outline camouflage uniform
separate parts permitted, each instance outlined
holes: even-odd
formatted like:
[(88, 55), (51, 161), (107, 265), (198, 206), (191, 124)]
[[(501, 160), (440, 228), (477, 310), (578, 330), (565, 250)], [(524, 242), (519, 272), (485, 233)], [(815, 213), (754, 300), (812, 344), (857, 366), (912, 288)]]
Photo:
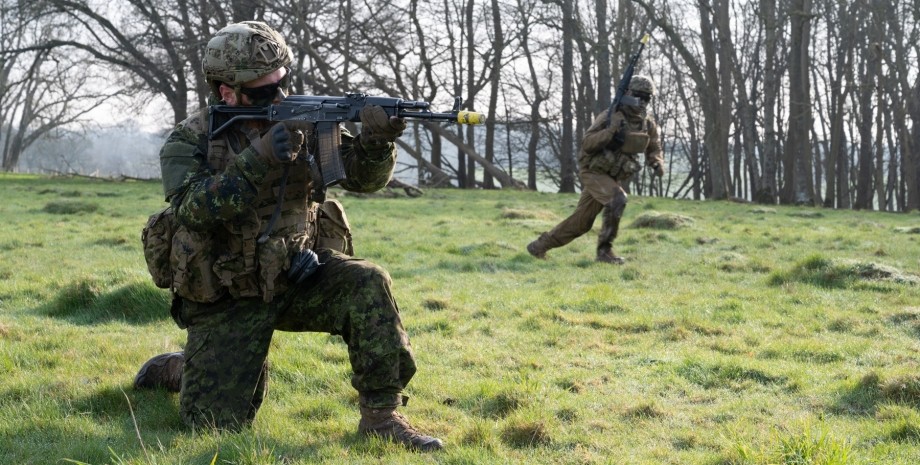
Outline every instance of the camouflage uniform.
[[(322, 267), (303, 284), (292, 288), (283, 272), (277, 277), (276, 293), (268, 303), (259, 295), (233, 297), (231, 287), (214, 302), (198, 302), (183, 296), (173, 314), (179, 326), (189, 328), (179, 412), (187, 423), (227, 427), (252, 421), (264, 395), (263, 368), (273, 331), (319, 331), (342, 336), (348, 347), (353, 370), (352, 385), (361, 393), (367, 406), (398, 406), (400, 394), (415, 372), (414, 357), (390, 289), (391, 281), (385, 270), (371, 263), (325, 248), (318, 249)], [(274, 195), (259, 195), (262, 191), (276, 192), (280, 180), (249, 146), (221, 173), (212, 174), (198, 145), (200, 135), (191, 128), (201, 127), (201, 114), (184, 123), (170, 135), (161, 152), (165, 189), (180, 224), (193, 231), (205, 232), (221, 238), (231, 236), (226, 225), (251, 217), (255, 211), (263, 211), (262, 225), (274, 209)], [(393, 143), (367, 154), (359, 142), (345, 132), (342, 149), (348, 176), (342, 187), (366, 193), (382, 188), (389, 179), (396, 160)], [(287, 217), (300, 218), (310, 207), (310, 166), (300, 157), (292, 164), (286, 203), (303, 206), (284, 210), (277, 230), (270, 236), (287, 244), (303, 243), (303, 231), (311, 227), (289, 221)], [(178, 187), (169, 185), (177, 166), (191, 167)], [(228, 137), (240, 136), (234, 131)]]
[[(263, 400), (267, 384), (267, 357), (273, 331), (314, 331), (340, 335), (346, 343), (353, 372), (352, 385), (359, 392), (363, 422), (365, 410), (387, 414), (370, 418), (376, 421), (368, 432), (385, 434), (393, 429), (391, 410), (405, 401), (401, 393), (416, 371), (415, 359), (391, 291), (391, 279), (385, 270), (369, 262), (351, 257), (350, 234), (344, 215), (334, 200), (319, 205), (312, 200), (312, 172), (304, 154), (280, 167), (253, 146), (268, 128), (243, 121), (221, 135), (218, 141), (207, 141), (207, 111), (202, 111), (179, 124), (169, 136), (160, 153), (164, 192), (178, 225), (172, 240), (170, 263), (175, 298), (171, 315), (188, 333), (180, 384), (180, 417), (190, 425), (235, 429), (252, 421)], [(341, 152), (347, 177), (340, 185), (349, 191), (370, 192), (382, 189), (391, 178), (396, 158), (395, 145), (389, 141), (352, 135), (342, 129)], [(292, 258), (310, 248), (316, 249), (321, 266), (300, 285), (287, 276)], [(157, 380), (156, 359), (175, 361), (177, 354), (165, 354), (149, 360), (134, 379), (137, 387), (170, 386)], [(401, 440), (423, 450), (440, 449), (441, 441), (412, 432), (415, 436)], [(269, 235), (266, 227), (276, 207), (282, 179), (286, 178), (281, 214)], [(316, 142), (307, 126), (305, 151), (315, 149)], [(286, 45), (280, 56), (285, 66)], [(409, 424), (400, 424), (403, 436)]]
[[(604, 211), (603, 223), (598, 239), (597, 260), (610, 263), (623, 263), (623, 259), (612, 253), (612, 242), (618, 232), (620, 220), (626, 205), (626, 194), (622, 185), (642, 168), (638, 156), (640, 151), (644, 153), (646, 166), (654, 167), (657, 175), (661, 176), (663, 160), (657, 124), (646, 113), (644, 105), (636, 106), (624, 105), (613, 115), (609, 129), (606, 122), (608, 110), (597, 116), (583, 138), (578, 159), (580, 177), (582, 181), (582, 192), (574, 212), (551, 230), (543, 233), (527, 246), (529, 253), (543, 259), (548, 250), (564, 246), (592, 229), (596, 216)], [(649, 96), (654, 92), (647, 78), (635, 75), (629, 89), (640, 88), (648, 91)], [(614, 140), (617, 134), (632, 134), (635, 140), (617, 143)]]

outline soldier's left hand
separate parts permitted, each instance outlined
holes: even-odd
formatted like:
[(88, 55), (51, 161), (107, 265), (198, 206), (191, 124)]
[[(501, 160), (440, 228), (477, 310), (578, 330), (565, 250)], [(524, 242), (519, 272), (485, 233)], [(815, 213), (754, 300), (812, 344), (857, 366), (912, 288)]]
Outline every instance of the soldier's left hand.
[(656, 161), (651, 164), (648, 166), (654, 170), (654, 175), (660, 178), (663, 177), (664, 173), (664, 169), (663, 165), (660, 161)]
[(396, 116), (389, 116), (382, 107), (375, 105), (370, 105), (362, 109), (359, 114), (362, 125), (361, 132), (361, 138), (363, 143), (369, 145), (382, 145), (390, 142), (394, 142), (396, 138), (400, 136), (406, 128), (406, 123), (404, 119)]

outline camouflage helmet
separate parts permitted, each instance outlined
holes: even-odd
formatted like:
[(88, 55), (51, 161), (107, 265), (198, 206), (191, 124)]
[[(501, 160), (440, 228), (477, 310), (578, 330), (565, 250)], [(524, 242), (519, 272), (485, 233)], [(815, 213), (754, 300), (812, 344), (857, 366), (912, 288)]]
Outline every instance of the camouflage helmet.
[(636, 75), (632, 77), (629, 85), (628, 90), (634, 93), (640, 92), (645, 93), (649, 95), (655, 95), (655, 90), (654, 85), (651, 80), (647, 77), (642, 75)]
[(292, 53), (282, 36), (263, 22), (255, 21), (244, 21), (239, 23), (231, 24), (218, 31), (207, 44), (203, 65), (206, 80), (215, 96), (219, 96), (219, 87), (221, 83), (234, 87), (269, 74), (278, 69), (289, 65), (293, 59)]

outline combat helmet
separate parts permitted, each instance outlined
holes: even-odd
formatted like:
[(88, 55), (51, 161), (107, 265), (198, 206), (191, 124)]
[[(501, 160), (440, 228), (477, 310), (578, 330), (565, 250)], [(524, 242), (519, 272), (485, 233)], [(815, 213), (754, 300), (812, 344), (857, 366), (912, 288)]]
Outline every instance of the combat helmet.
[(293, 59), (292, 52), (281, 35), (263, 22), (255, 21), (245, 21), (238, 23), (230, 24), (217, 32), (207, 45), (203, 65), (204, 74), (213, 96), (219, 98), (219, 87), (221, 82), (237, 89), (241, 84), (267, 75), (280, 68), (290, 65)]
[(634, 75), (631, 80), (628, 89), (630, 91), (635, 95), (640, 94), (646, 94), (652, 97), (655, 93), (654, 83), (648, 77), (641, 75)]

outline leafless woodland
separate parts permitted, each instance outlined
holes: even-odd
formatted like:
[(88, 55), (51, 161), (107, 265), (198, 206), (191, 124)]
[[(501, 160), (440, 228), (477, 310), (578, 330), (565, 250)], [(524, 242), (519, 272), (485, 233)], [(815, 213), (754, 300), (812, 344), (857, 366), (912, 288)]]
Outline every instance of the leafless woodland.
[(643, 171), (629, 185), (634, 193), (697, 199), (740, 199), (756, 202), (899, 211), (920, 209), (920, 100), (917, 59), (920, 52), (920, 3), (913, 0), (396, 0), (388, 2), (291, 0), (0, 0), (0, 145), (3, 171), (16, 171), (28, 149), (51, 139), (78, 139), (94, 130), (90, 109), (116, 101), (130, 123), (132, 106), (163, 101), (177, 123), (206, 102), (207, 90), (200, 68), (204, 45), (214, 32), (232, 21), (261, 19), (285, 34), (295, 53), (296, 93), (334, 96), (356, 91), (431, 102), (435, 109), (449, 109), (455, 96), (462, 96), (465, 106), (489, 114), (489, 122), (481, 128), (414, 124), (400, 140), (401, 150), (414, 161), (399, 166), (421, 185), (467, 188), (524, 188), (573, 192), (579, 188), (575, 158), (581, 136), (596, 113), (606, 108), (623, 68), (645, 32), (652, 33), (637, 72), (652, 77), (659, 89), (652, 108), (661, 126), (669, 173), (654, 181)]

